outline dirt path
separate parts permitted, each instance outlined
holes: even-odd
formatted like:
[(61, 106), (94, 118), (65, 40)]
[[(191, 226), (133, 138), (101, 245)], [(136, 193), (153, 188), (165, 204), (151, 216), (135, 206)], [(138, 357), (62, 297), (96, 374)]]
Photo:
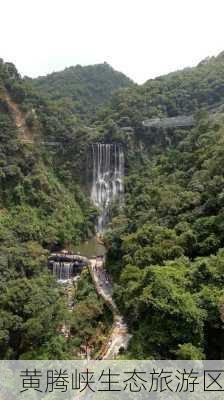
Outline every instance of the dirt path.
[(103, 347), (100, 354), (100, 358), (105, 360), (114, 359), (118, 354), (121, 348), (127, 349), (128, 344), (131, 336), (128, 332), (127, 324), (123, 322), (123, 318), (119, 312), (115, 303), (112, 296), (113, 292), (112, 286), (108, 279), (106, 272), (103, 266), (103, 259), (96, 260), (94, 259), (90, 259), (90, 270), (96, 289), (98, 293), (104, 300), (112, 310), (113, 314), (114, 321), (112, 329), (110, 334), (106, 343)]

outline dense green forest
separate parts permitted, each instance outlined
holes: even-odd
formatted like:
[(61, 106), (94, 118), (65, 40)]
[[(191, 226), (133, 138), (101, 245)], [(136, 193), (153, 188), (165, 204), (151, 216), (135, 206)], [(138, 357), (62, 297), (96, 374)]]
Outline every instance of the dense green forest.
[(129, 356), (138, 358), (153, 357), (201, 358), (205, 356), (212, 359), (223, 357), (223, 323), (221, 319), (220, 307), (224, 301), (223, 283), (224, 275), (223, 196), (224, 182), (222, 169), (224, 160), (223, 154), (224, 126), (211, 126), (206, 117), (199, 120), (197, 127), (184, 135), (176, 146), (171, 146), (151, 159), (142, 160), (143, 164), (142, 168), (128, 176), (126, 182), (126, 203), (123, 211), (113, 222), (111, 231), (107, 235), (109, 251), (108, 256), (108, 269), (112, 272), (117, 283), (116, 300), (127, 317), (134, 334)]
[[(73, 67), (36, 80), (22, 79), (13, 64), (0, 62), (0, 149), (1, 153), (0, 172), (0, 245), (1, 249), (0, 276), (0, 358), (69, 358), (77, 354), (82, 340), (80, 331), (85, 333), (85, 340), (92, 343), (94, 335), (105, 336), (109, 328), (111, 317), (102, 302), (95, 294), (88, 273), (84, 271), (76, 296), (78, 307), (71, 320), (74, 336), (70, 342), (57, 334), (57, 327), (67, 314), (63, 293), (47, 270), (47, 256), (54, 248), (73, 247), (81, 240), (93, 235), (97, 211), (90, 201), (86, 173), (89, 145), (96, 141), (122, 143), (125, 155), (125, 203), (122, 209), (114, 209), (114, 216), (105, 235), (107, 249), (107, 269), (113, 278), (115, 289), (115, 300), (126, 319), (132, 338), (126, 358), (138, 358), (219, 359), (224, 357), (222, 346), (224, 331), (222, 308), (224, 301), (224, 170), (224, 56), (222, 52), (218, 57), (205, 60), (194, 68), (190, 68), (148, 81), (139, 87), (106, 64), (90, 67)], [(169, 117), (194, 114), (195, 126), (190, 128), (149, 129), (141, 123), (144, 119), (158, 117)], [(97, 350), (102, 342), (99, 336), (95, 345)]]
[(63, 320), (67, 308), (60, 289), (49, 274), (47, 268), (47, 256), (53, 249), (74, 245), (94, 231), (94, 223), (96, 211), (75, 180), (66, 176), (67, 170), (65, 165), (63, 170), (58, 167), (57, 160), (60, 150), (44, 146), (41, 141), (52, 140), (52, 131), (63, 140), (63, 134), (73, 136), (71, 140), (76, 140), (74, 132), (65, 116), (60, 114), (51, 104), (44, 101), (33, 92), (32, 88), (25, 84), (12, 64), (0, 62), (0, 146), (1, 152), (0, 175), (0, 245), (1, 251), (0, 278), (0, 358), (36, 357), (51, 358), (65, 358), (69, 356), (64, 338), (58, 336), (57, 331), (58, 324)]
[(133, 82), (123, 74), (114, 70), (111, 66), (106, 63), (91, 66), (93, 65), (83, 67), (79, 65), (75, 67), (67, 68), (63, 71), (50, 74), (45, 77), (41, 77), (32, 80), (33, 86), (43, 95), (47, 96), (63, 108), (67, 108), (74, 114), (81, 119), (87, 121), (91, 120), (94, 116), (99, 106), (109, 100), (112, 94), (119, 89), (132, 86)]
[[(224, 100), (224, 84), (223, 53), (220, 56), (202, 63), (196, 68), (189, 69), (168, 75), (149, 82), (135, 90), (130, 89), (127, 96), (124, 92), (119, 100), (112, 99), (113, 118), (119, 129), (120, 121), (126, 119), (135, 132), (135, 144), (139, 145), (138, 150), (129, 144), (126, 151), (128, 168), (126, 180), (126, 192), (124, 209), (113, 221), (107, 234), (108, 258), (108, 270), (113, 274), (116, 285), (116, 300), (127, 319), (133, 336), (128, 357), (133, 358), (203, 358), (218, 359), (224, 356), (222, 345), (224, 337), (222, 307), (224, 300), (224, 293), (223, 289), (224, 277), (223, 195), (224, 191), (223, 165), (224, 161), (224, 116), (221, 105)], [(150, 129), (142, 126), (141, 121), (146, 117), (183, 115), (194, 111), (196, 127), (189, 129)], [(220, 112), (215, 114), (216, 118), (209, 119), (209, 111), (213, 109)], [(147, 109), (144, 103), (144, 94), (147, 89)], [(170, 110), (171, 99), (173, 104)], [(110, 112), (107, 108), (106, 115)]]

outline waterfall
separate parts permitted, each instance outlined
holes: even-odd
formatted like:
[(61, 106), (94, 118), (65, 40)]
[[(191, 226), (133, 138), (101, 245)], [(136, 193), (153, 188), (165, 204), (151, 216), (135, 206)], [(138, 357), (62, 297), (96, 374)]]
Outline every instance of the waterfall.
[(67, 280), (71, 279), (73, 272), (73, 263), (71, 262), (64, 262), (57, 261), (53, 262), (53, 276), (55, 276), (57, 280), (63, 281), (61, 280)]
[(104, 230), (110, 218), (110, 206), (112, 202), (117, 202), (121, 206), (123, 202), (124, 188), (124, 155), (122, 147), (120, 144), (110, 144), (94, 143), (92, 146), (93, 172), (91, 198), (95, 205), (99, 208), (100, 212), (97, 225), (97, 232), (100, 233)]

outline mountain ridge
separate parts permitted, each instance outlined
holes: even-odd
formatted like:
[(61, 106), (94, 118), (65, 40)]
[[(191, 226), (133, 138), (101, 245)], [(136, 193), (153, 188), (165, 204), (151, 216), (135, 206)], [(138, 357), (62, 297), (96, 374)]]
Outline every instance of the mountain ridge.
[[(57, 325), (63, 318), (64, 309), (60, 307), (60, 293), (53, 278), (47, 273), (46, 254), (54, 248), (70, 247), (93, 234), (97, 211), (90, 202), (88, 189), (81, 191), (81, 179), (86, 182), (85, 168), (88, 163), (88, 153), (91, 143), (121, 143), (125, 156), (125, 202), (121, 210), (112, 204), (113, 219), (105, 236), (108, 274), (113, 275), (115, 300), (127, 321), (132, 338), (129, 350), (123, 357), (135, 359), (152, 359), (173, 358), (185, 359), (223, 358), (223, 325), (220, 310), (224, 303), (223, 287), (224, 257), (224, 177), (224, 120), (210, 119), (207, 110), (224, 102), (224, 78), (223, 57), (221, 56), (199, 66), (153, 80), (142, 86), (132, 85), (118, 90), (99, 106), (99, 97), (89, 103), (86, 99), (86, 86), (81, 84), (81, 114), (70, 98), (62, 96), (65, 87), (61, 86), (56, 99), (39, 94), (32, 80), (22, 79), (12, 64), (0, 65), (0, 148), (1, 152), (0, 175), (0, 248), (1, 252), (0, 275), (0, 314), (4, 329), (0, 328), (0, 354), (2, 358), (44, 357), (49, 359), (71, 357), (71, 347), (57, 333)], [(70, 315), (75, 334), (71, 341), (72, 349), (78, 352), (86, 332), (88, 339), (95, 336), (96, 321), (103, 309), (94, 312), (90, 321), (88, 316), (90, 285), (85, 277), (85, 289), (82, 294), (84, 304), (80, 315), (75, 312)], [(149, 129), (141, 123), (148, 118), (168, 118), (191, 113), (195, 116), (194, 126), (174, 127), (153, 126)], [(25, 143), (20, 135), (21, 126), (28, 126), (30, 134), (38, 139), (33, 143)], [(27, 315), (23, 304), (32, 306), (37, 288), (41, 290), (37, 309)], [(43, 148), (40, 142), (46, 140), (63, 142), (63, 146)], [(90, 180), (92, 179), (92, 164), (89, 163)], [(44, 308), (47, 314), (43, 317), (39, 310)], [(48, 324), (52, 314), (56, 317)], [(16, 306), (9, 309), (8, 303)], [(100, 86), (100, 96), (104, 89)], [(20, 325), (13, 323), (19, 319)], [(4, 96), (5, 89), (9, 97)]]
[(73, 112), (78, 114), (82, 117), (91, 112), (94, 113), (97, 107), (108, 100), (115, 91), (127, 87), (132, 86), (134, 83), (122, 73), (115, 70), (107, 63), (103, 63), (101, 64), (91, 65), (82, 67), (81, 65), (72, 66), (64, 69), (64, 70), (52, 73), (45, 76), (33, 79), (29, 78), (28, 79), (40, 94), (48, 96), (51, 100), (60, 102), (62, 99)]

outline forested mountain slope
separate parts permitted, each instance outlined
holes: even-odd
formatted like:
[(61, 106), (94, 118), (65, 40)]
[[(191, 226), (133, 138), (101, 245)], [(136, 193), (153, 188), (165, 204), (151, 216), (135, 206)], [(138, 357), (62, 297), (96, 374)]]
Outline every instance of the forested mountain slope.
[(143, 119), (157, 117), (171, 117), (183, 114), (187, 115), (198, 111), (203, 108), (207, 109), (215, 107), (224, 102), (224, 55), (222, 52), (219, 56), (210, 58), (203, 61), (196, 67), (186, 69), (168, 74), (148, 81), (144, 84), (139, 86), (134, 86), (120, 91), (113, 97), (111, 102), (106, 107), (101, 109), (98, 115), (99, 119), (111, 118), (120, 124), (124, 123), (124, 117), (126, 118), (125, 123), (138, 127)]
[[(120, 139), (126, 147), (126, 189), (124, 209), (113, 221), (107, 234), (108, 256), (108, 269), (112, 272), (117, 285), (116, 300), (127, 319), (133, 337), (128, 358), (223, 358), (224, 354), (222, 345), (224, 338), (223, 312), (224, 294), (224, 206), (223, 202), (224, 184), (224, 118), (221, 111), (218, 119), (208, 119), (208, 113), (203, 109), (221, 105), (224, 99), (224, 60), (222, 55), (203, 63), (196, 68), (178, 72), (148, 82), (140, 88), (129, 89), (112, 100), (110, 108), (104, 109), (105, 127), (109, 122), (113, 128), (113, 135)], [(195, 112), (195, 126), (191, 128), (148, 129), (140, 122), (146, 117), (182, 115)], [(121, 130), (125, 123), (130, 129)]]
[[(1, 292), (0, 297), (0, 357), (69, 357), (67, 344), (56, 335), (56, 327), (64, 311), (56, 285), (46, 271), (46, 253), (55, 246), (71, 245), (93, 232), (96, 212), (82, 189), (88, 193), (85, 168), (88, 160), (88, 149), (91, 142), (122, 143), (125, 156), (125, 206), (119, 210), (114, 206), (114, 216), (105, 238), (108, 249), (107, 267), (115, 282), (115, 299), (127, 321), (133, 337), (127, 358), (223, 358), (224, 328), (223, 324), (224, 284), (224, 194), (224, 122), (223, 115), (224, 93), (224, 57), (221, 53), (218, 57), (204, 61), (194, 68), (189, 68), (147, 82), (142, 86), (134, 85), (121, 76), (116, 77), (107, 65), (69, 69), (39, 80), (21, 79), (13, 64), (0, 63), (0, 148), (1, 152), (0, 173), (1, 184), (0, 201)], [(191, 115), (195, 118), (193, 127), (148, 128), (141, 123), (147, 118)], [(80, 310), (73, 327), (79, 341), (78, 327), (83, 330), (90, 320), (81, 314), (90, 306), (84, 295), (92, 291), (90, 283), (84, 279)], [(103, 305), (99, 303), (91, 313), (91, 325), (95, 326), (94, 318), (102, 319)], [(209, 113), (218, 109), (218, 118), (209, 119)], [(47, 143), (57, 143), (48, 147)], [(74, 76), (74, 88), (71, 83)]]
[(123, 74), (116, 71), (106, 63), (102, 64), (92, 65), (83, 67), (79, 65), (73, 67), (67, 68), (63, 71), (57, 72), (50, 74), (45, 77), (40, 77), (31, 81), (33, 85), (40, 93), (48, 96), (62, 106), (66, 106), (74, 113), (83, 118), (89, 119), (99, 105), (107, 101), (116, 90), (133, 85), (132, 81)]
[(58, 335), (57, 330), (59, 323), (64, 320), (67, 311), (63, 299), (54, 279), (49, 274), (47, 268), (47, 256), (50, 250), (73, 245), (89, 234), (94, 228), (94, 218), (96, 211), (90, 204), (88, 199), (75, 182), (57, 173), (57, 169), (55, 165), (55, 150), (44, 146), (41, 142), (51, 140), (51, 129), (57, 137), (57, 128), (62, 135), (75, 135), (66, 123), (64, 116), (59, 116), (53, 107), (38, 97), (32, 89), (23, 82), (13, 64), (0, 62), (0, 151), (1, 155), (0, 168), (0, 311), (0, 358), (36, 357), (47, 358), (69, 358), (68, 346), (64, 339)]

